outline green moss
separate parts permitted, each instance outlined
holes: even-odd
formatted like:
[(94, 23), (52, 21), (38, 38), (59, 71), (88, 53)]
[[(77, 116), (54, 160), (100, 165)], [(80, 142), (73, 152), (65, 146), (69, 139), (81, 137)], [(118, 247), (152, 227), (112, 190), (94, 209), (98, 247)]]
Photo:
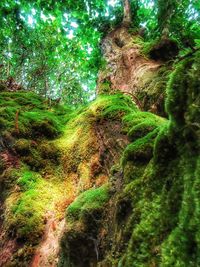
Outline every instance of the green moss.
[(16, 114), (19, 113), (18, 120), (17, 120), (19, 127), (18, 135), (24, 137), (33, 137), (31, 138), (40, 137), (47, 138), (51, 139), (56, 137), (62, 133), (63, 125), (67, 120), (68, 115), (72, 111), (69, 109), (65, 109), (66, 113), (64, 115), (64, 111), (60, 112), (59, 109), (61, 109), (59, 105), (57, 106), (58, 110), (54, 106), (54, 109), (50, 110), (43, 99), (37, 95), (33, 93), (29, 92), (25, 92), (0, 92), (0, 104), (1, 120), (0, 127), (5, 128), (11, 130), (15, 133), (16, 121)]
[[(81, 117), (84, 116), (89, 117), (93, 116), (97, 119), (109, 117), (116, 117), (118, 116), (119, 118), (128, 113), (134, 110), (137, 110), (136, 106), (135, 106), (130, 97), (127, 96), (120, 93), (121, 94), (105, 95), (101, 95), (97, 97), (97, 99), (92, 102), (88, 107), (83, 110), (79, 110), (81, 111)], [(77, 120), (78, 116), (76, 119)]]
[(60, 156), (60, 152), (57, 147), (56, 147), (54, 143), (52, 143), (42, 142), (42, 143), (39, 147), (39, 152), (40, 152), (43, 159), (48, 159), (52, 160), (56, 163), (58, 163), (58, 160)]
[(45, 137), (51, 139), (56, 137), (61, 134), (62, 130), (62, 125), (58, 118), (52, 113), (51, 112), (41, 111), (36, 111), (32, 112), (28, 111), (30, 112), (24, 112), (22, 117), (20, 121), (21, 125), (20, 124), (23, 133), (23, 130), (26, 135), (29, 133), (32, 137)]
[[(99, 162), (99, 145), (97, 128), (99, 123), (108, 121), (112, 119), (118, 120), (120, 124), (123, 116), (137, 109), (134, 104), (129, 97), (125, 96), (122, 94), (117, 94), (115, 95), (102, 95), (88, 105), (74, 112), (71, 117), (66, 126), (64, 136), (55, 141), (56, 147), (57, 145), (62, 152), (63, 156), (63, 162), (65, 162), (65, 172), (69, 174), (75, 173), (78, 177), (79, 185), (79, 191), (85, 190), (92, 186), (98, 178), (99, 170), (95, 173), (93, 166), (96, 166), (92, 163), (94, 157)], [(97, 165), (100, 166), (98, 162)]]
[(43, 196), (43, 201), (41, 201), (41, 191), (44, 192), (47, 182), (43, 181), (40, 175), (36, 173), (25, 170), (19, 174), (15, 174), (20, 178), (17, 179), (17, 183), (20, 188), (22, 192), (18, 195), (12, 195), (6, 200), (7, 204), (7, 214), (6, 219), (8, 230), (14, 233), (19, 238), (24, 238), (32, 242), (37, 242), (41, 235), (43, 231), (44, 227), (44, 213), (46, 209), (45, 204), (46, 206), (51, 197), (46, 194), (46, 192)]
[(141, 54), (145, 57), (150, 57), (150, 53), (154, 46), (157, 45), (160, 40), (158, 38), (154, 40), (148, 41), (144, 41), (144, 39), (140, 36), (139, 35), (137, 36), (134, 35), (133, 42), (132, 40), (133, 44), (139, 45), (141, 49)]
[(125, 117), (124, 121), (126, 125), (126, 127), (130, 129), (129, 131), (128, 129), (128, 136), (131, 141), (133, 141), (139, 138), (143, 137), (157, 128), (162, 126), (166, 121), (166, 120), (162, 118), (151, 113), (145, 112), (147, 113), (137, 112), (135, 113), (128, 115), (130, 116)]
[(103, 215), (105, 209), (105, 205), (108, 203), (110, 196), (108, 185), (104, 184), (104, 185), (98, 188), (92, 188), (80, 194), (70, 206), (66, 209), (66, 216), (67, 224), (66, 231), (63, 236), (61, 242), (62, 251), (61, 257), (59, 262), (59, 266), (66, 266), (70, 265), (75, 267), (84, 264), (84, 266), (89, 266), (91, 261), (95, 260), (98, 252), (94, 248), (94, 242), (97, 241), (97, 235), (98, 231), (101, 226), (101, 219)]
[(92, 211), (102, 210), (102, 209), (109, 199), (109, 193), (108, 186), (104, 185), (100, 187), (95, 189), (90, 189), (80, 194), (77, 198), (67, 209), (67, 218), (71, 220), (75, 220), (80, 219), (86, 214), (91, 212)]
[(153, 148), (155, 139), (158, 133), (159, 129), (155, 129), (154, 131), (149, 133), (149, 134), (142, 138), (137, 139), (136, 141), (127, 146), (123, 154), (122, 162), (122, 166), (126, 166), (124, 165), (129, 161), (136, 161), (142, 163), (142, 162), (146, 163), (147, 162), (152, 158), (153, 154)]
[(0, 118), (0, 130), (2, 130), (6, 129), (8, 123), (4, 118)]
[[(141, 114), (130, 114), (124, 118), (124, 121), (127, 131), (132, 128), (134, 141), (125, 149), (123, 161), (124, 179), (125, 183), (123, 189), (118, 195), (119, 205), (120, 206), (121, 201), (126, 200), (130, 202), (131, 211), (125, 217), (119, 216), (118, 225), (125, 225), (123, 232), (124, 236), (128, 236), (128, 242), (124, 247), (122, 251), (113, 250), (112, 255), (118, 255), (118, 262), (119, 266), (131, 267), (136, 266), (197, 266), (200, 264), (199, 241), (199, 176), (200, 167), (199, 162), (199, 126), (199, 107), (198, 102), (199, 96), (199, 90), (198, 75), (200, 67), (200, 54), (197, 53), (193, 58), (187, 59), (180, 63), (174, 72), (168, 85), (168, 99), (166, 104), (170, 119), (167, 123), (161, 121), (156, 124), (152, 116), (147, 117), (145, 113)], [(151, 124), (144, 125), (149, 120), (157, 128), (149, 133), (147, 133), (151, 128)], [(145, 159), (142, 164), (141, 152)], [(143, 125), (147, 126), (147, 129), (141, 129)], [(146, 137), (136, 139), (144, 134)], [(117, 244), (124, 241), (122, 238)], [(150, 153), (147, 152), (150, 146)], [(137, 136), (137, 128), (139, 132)]]
[(6, 90), (7, 88), (4, 82), (0, 81), (0, 92), (2, 92)]
[(31, 142), (29, 140), (25, 139), (19, 139), (15, 142), (14, 147), (14, 148), (19, 155), (24, 156), (28, 155), (30, 152), (31, 146)]
[[(170, 142), (176, 146), (176, 159), (179, 154), (179, 160), (176, 166), (179, 167), (179, 172), (173, 182), (173, 190), (176, 191), (176, 195), (168, 194), (168, 210), (168, 216), (172, 216), (173, 208), (171, 202), (175, 202), (178, 194), (178, 197), (179, 204), (176, 210), (176, 223), (172, 226), (169, 234), (162, 245), (162, 257), (161, 266), (198, 266), (200, 262), (199, 247), (198, 237), (199, 233), (198, 227), (199, 223), (199, 207), (198, 203), (199, 199), (199, 178), (198, 180), (200, 167), (199, 164), (199, 142), (197, 137), (199, 134), (199, 129), (193, 125), (198, 124), (199, 118), (198, 98), (199, 92), (199, 85), (198, 81), (200, 65), (200, 55), (198, 51), (195, 55), (193, 59), (185, 60), (180, 63), (172, 76), (168, 89), (168, 94), (167, 109), (170, 115), (171, 123), (168, 133), (170, 137)], [(173, 110), (171, 106), (175, 106)]]
[(0, 105), (4, 105), (5, 102), (12, 101), (18, 104), (19, 105), (27, 105), (31, 104), (33, 106), (41, 106), (41, 108), (44, 107), (43, 104), (43, 99), (38, 95), (32, 92), (22, 91), (18, 92), (1, 92), (0, 97)]
[(111, 83), (109, 81), (105, 81), (103, 82), (98, 85), (98, 89), (101, 95), (102, 94), (109, 94), (111, 91)]
[(149, 112), (132, 111), (123, 117), (123, 120), (124, 126), (127, 130), (127, 132), (133, 127), (136, 125), (145, 121), (152, 120), (156, 123), (157, 121), (157, 123), (161, 122), (160, 123), (164, 121), (164, 119)]
[(141, 137), (143, 137), (154, 130), (158, 127), (158, 124), (154, 123), (154, 121), (150, 121), (146, 122), (143, 122), (131, 128), (131, 129), (128, 133), (129, 138), (131, 141), (135, 141), (137, 139)]
[(62, 186), (56, 181), (45, 180), (39, 173), (31, 171), (26, 167), (22, 167), (21, 169), (17, 169), (12, 171), (12, 176), (15, 177), (16, 184), (15, 191), (10, 193), (5, 202), (6, 209), (5, 210), (5, 226), (7, 231), (14, 236), (25, 241), (30, 244), (37, 244), (41, 237), (43, 233), (45, 225), (45, 219), (46, 213), (53, 210), (55, 202), (61, 195)]
[(107, 96), (101, 96), (99, 99), (99, 101), (104, 100), (105, 102), (105, 106), (104, 104), (103, 109), (101, 115), (102, 117), (107, 118), (121, 118), (125, 115), (129, 114), (131, 112), (139, 110), (137, 108), (130, 98), (130, 97), (127, 96), (122, 94), (116, 94), (109, 97)]
[(25, 170), (22, 174), (17, 180), (17, 184), (19, 185), (21, 190), (26, 191), (29, 189), (34, 188), (36, 186), (37, 182), (40, 177), (41, 176), (37, 173), (27, 170)]
[[(33, 105), (29, 102), (28, 97), (25, 93), (0, 93), (0, 110), (2, 114), (1, 127), (8, 129), (7, 136), (2, 137), (5, 144), (16, 151), (20, 161), (29, 165), (31, 170), (26, 166), (1, 176), (1, 182), (5, 187), (9, 184), (9, 190), (5, 204), (5, 225), (7, 233), (30, 244), (36, 244), (43, 233), (45, 225), (45, 217), (48, 211), (54, 211), (56, 199), (65, 191), (65, 186), (55, 176), (60, 154), (57, 145), (61, 151), (65, 178), (77, 184), (77, 192), (90, 188), (95, 177), (91, 176), (90, 168), (91, 158), (99, 152), (98, 138), (94, 130), (96, 124), (102, 121), (111, 120), (124, 121), (124, 132), (127, 133), (132, 143), (127, 146), (123, 154), (122, 165), (113, 167), (112, 172), (113, 185), (120, 185), (111, 193), (116, 194), (109, 203), (113, 201), (113, 208), (108, 215), (113, 217), (112, 223), (105, 219), (105, 223), (112, 229), (112, 249), (109, 243), (105, 250), (111, 250), (108, 261), (123, 267), (154, 266), (200, 266), (199, 243), (199, 197), (199, 172), (200, 168), (198, 156), (199, 140), (199, 122), (198, 99), (199, 90), (198, 77), (199, 65), (199, 54), (196, 59), (181, 62), (171, 78), (168, 88), (167, 110), (170, 116), (170, 123), (156, 115), (146, 112), (139, 112), (130, 99), (122, 94), (110, 95), (102, 95), (90, 104), (65, 116), (65, 109), (55, 108), (44, 111), (45, 105), (41, 99), (33, 95)], [(110, 190), (108, 184), (97, 188), (92, 188), (80, 194), (67, 209), (66, 214), (68, 231), (62, 245), (68, 254), (73, 258), (73, 242), (83, 256), (86, 250), (90, 251), (94, 248), (94, 243), (91, 238), (102, 241), (98, 236), (103, 212), (110, 198)], [(23, 138), (18, 139), (9, 134), (15, 127), (15, 121), (16, 113), (20, 108), (19, 125), (20, 134)], [(64, 120), (68, 122), (63, 136), (55, 141), (47, 141), (58, 136), (62, 133)], [(53, 179), (46, 174), (46, 165), (53, 173)], [(87, 255), (97, 259), (93, 251)], [(102, 242), (110, 242), (109, 236)], [(78, 175), (72, 180), (71, 173)], [(38, 173), (30, 170), (40, 171), (44, 176)], [(3, 161), (0, 170), (4, 170)], [(90, 258), (85, 263), (89, 266)], [(104, 227), (101, 233), (104, 237)]]
[(199, 88), (199, 82), (198, 82), (200, 63), (200, 54), (199, 52), (195, 54), (195, 60), (190, 58), (191, 59), (186, 59), (182, 61), (177, 65), (176, 70), (172, 73), (170, 81), (167, 89), (168, 97), (166, 103), (166, 108), (170, 116), (171, 121), (179, 127), (185, 124), (188, 126), (192, 127), (191, 123), (196, 123), (196, 119), (197, 120), (200, 113), (199, 108), (199, 94), (198, 96)]

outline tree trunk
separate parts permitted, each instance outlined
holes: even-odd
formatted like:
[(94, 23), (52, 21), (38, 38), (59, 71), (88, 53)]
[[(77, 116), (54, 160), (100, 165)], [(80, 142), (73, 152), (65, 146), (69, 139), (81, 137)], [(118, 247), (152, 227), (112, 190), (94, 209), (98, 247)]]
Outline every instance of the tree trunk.
[(123, 4), (124, 14), (122, 25), (126, 27), (129, 27), (130, 26), (132, 21), (131, 8), (130, 0), (123, 0)]
[(106, 68), (100, 71), (99, 74), (97, 86), (97, 94), (106, 93), (112, 93), (120, 91), (125, 94), (132, 95), (132, 97), (140, 109), (153, 112), (162, 115), (166, 115), (163, 106), (165, 94), (165, 76), (160, 77), (159, 71), (163, 64), (162, 60), (154, 60), (149, 58), (144, 55), (142, 50), (143, 48), (141, 38), (137, 33), (133, 35), (128, 30), (127, 24), (122, 23), (122, 25), (109, 33), (101, 42), (101, 48), (103, 56), (107, 63)]

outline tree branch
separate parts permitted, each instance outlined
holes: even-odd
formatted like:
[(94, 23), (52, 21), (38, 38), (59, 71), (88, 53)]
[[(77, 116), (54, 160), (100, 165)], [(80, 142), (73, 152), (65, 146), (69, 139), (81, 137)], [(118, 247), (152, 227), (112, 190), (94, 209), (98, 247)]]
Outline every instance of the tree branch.
[(130, 0), (123, 0), (124, 15), (122, 25), (128, 27), (130, 26), (132, 22), (131, 7)]

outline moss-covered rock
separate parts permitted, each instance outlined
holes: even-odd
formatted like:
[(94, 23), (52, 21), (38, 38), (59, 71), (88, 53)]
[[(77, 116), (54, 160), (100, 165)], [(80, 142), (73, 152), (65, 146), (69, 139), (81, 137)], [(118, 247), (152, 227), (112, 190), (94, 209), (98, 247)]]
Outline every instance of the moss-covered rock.
[(88, 213), (93, 212), (101, 211), (102, 213), (102, 207), (103, 209), (105, 203), (108, 201), (109, 197), (108, 185), (104, 185), (100, 187), (95, 189), (93, 189), (93, 188), (86, 191), (79, 195), (75, 201), (67, 208), (67, 217), (71, 220), (77, 220), (82, 219), (85, 215), (86, 217)]
[(98, 188), (93, 188), (86, 191), (79, 195), (71, 205), (67, 209), (66, 213), (67, 227), (61, 242), (62, 248), (62, 256), (59, 265), (64, 266), (70, 265), (71, 266), (88, 266), (91, 262), (95, 263), (98, 259), (98, 244), (97, 238), (101, 224), (101, 220), (105, 207), (108, 202), (110, 195), (108, 185), (104, 185)]
[(124, 166), (127, 162), (128, 161), (138, 162), (140, 163), (145, 162), (145, 163), (149, 161), (152, 157), (153, 156), (153, 152), (154, 142), (156, 137), (158, 133), (158, 131), (156, 128), (155, 130), (149, 133), (149, 134), (142, 138), (137, 139), (136, 141), (127, 146), (127, 147), (124, 152), (122, 160), (122, 165)]

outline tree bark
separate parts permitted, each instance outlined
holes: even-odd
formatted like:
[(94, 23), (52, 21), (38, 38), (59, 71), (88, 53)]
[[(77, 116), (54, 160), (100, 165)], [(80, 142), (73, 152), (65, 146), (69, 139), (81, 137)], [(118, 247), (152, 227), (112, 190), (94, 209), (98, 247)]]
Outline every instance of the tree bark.
[(130, 26), (132, 21), (131, 8), (130, 0), (123, 0), (124, 15), (122, 24), (124, 24), (122, 25), (128, 27)]

